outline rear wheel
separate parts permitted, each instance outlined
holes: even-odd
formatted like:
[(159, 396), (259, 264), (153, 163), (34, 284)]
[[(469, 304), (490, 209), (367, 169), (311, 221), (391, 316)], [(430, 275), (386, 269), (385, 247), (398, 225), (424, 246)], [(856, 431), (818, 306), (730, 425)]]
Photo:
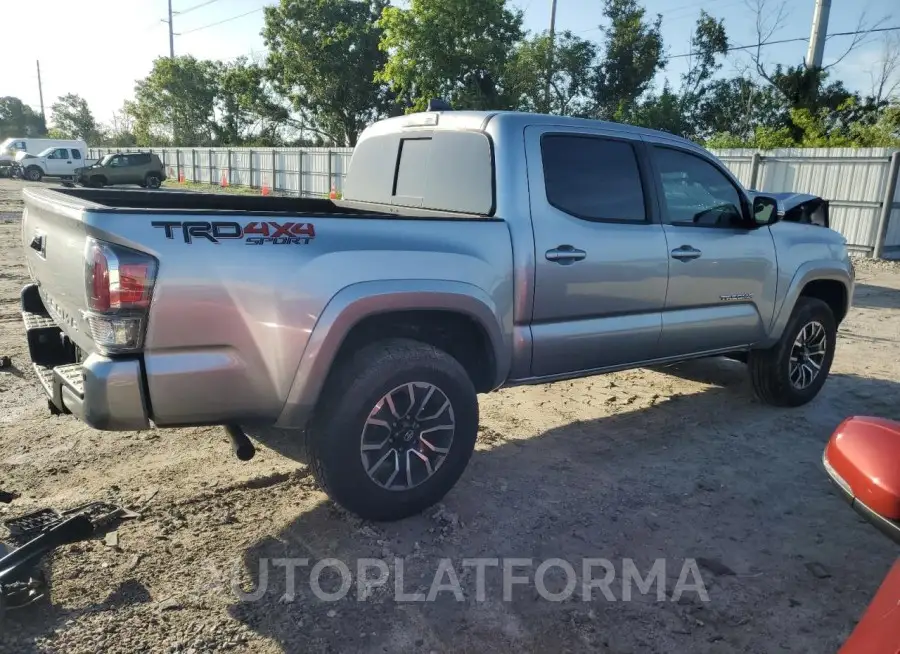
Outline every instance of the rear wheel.
[(772, 405), (794, 407), (806, 404), (818, 394), (826, 380), (834, 357), (837, 331), (835, 318), (829, 306), (821, 300), (808, 297), (800, 297), (779, 342), (769, 350), (751, 351), (749, 361), (752, 384), (759, 398)]
[(460, 478), (474, 450), (478, 424), (478, 407), (475, 389), (464, 368), (446, 352), (417, 341), (398, 339), (375, 343), (360, 350), (339, 365), (330, 377), (308, 432), (308, 450), (312, 469), (320, 484), (333, 500), (362, 518), (387, 521), (400, 519), (419, 513), (441, 500)]
[(43, 175), (43, 171), (39, 167), (35, 166), (31, 166), (26, 169), (25, 176), (29, 181), (38, 182), (42, 179)]
[(154, 189), (158, 189), (161, 185), (162, 180), (159, 174), (155, 173), (150, 173), (145, 176), (144, 182), (147, 188)]

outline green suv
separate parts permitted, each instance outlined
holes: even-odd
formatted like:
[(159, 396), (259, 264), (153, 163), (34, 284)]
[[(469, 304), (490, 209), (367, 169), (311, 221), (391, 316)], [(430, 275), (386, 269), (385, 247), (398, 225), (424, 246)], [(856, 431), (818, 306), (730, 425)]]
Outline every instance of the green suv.
[(96, 163), (88, 167), (77, 169), (75, 173), (75, 181), (86, 186), (97, 187), (125, 184), (136, 184), (146, 188), (158, 189), (166, 178), (164, 165), (156, 154), (148, 153), (134, 152), (111, 154), (106, 155)]

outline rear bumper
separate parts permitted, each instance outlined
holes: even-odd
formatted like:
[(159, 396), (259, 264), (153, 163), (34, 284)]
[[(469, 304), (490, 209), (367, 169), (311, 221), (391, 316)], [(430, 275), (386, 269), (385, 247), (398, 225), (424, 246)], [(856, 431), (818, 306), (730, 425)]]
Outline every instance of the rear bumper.
[(65, 413), (71, 413), (95, 429), (115, 431), (147, 429), (151, 427), (143, 377), (142, 364), (139, 358), (133, 357), (115, 359), (92, 353), (81, 363), (76, 362), (75, 349), (65, 334), (49, 315), (39, 295), (37, 285), (33, 284), (22, 289), (21, 306), (32, 363), (42, 386), (55, 407)]

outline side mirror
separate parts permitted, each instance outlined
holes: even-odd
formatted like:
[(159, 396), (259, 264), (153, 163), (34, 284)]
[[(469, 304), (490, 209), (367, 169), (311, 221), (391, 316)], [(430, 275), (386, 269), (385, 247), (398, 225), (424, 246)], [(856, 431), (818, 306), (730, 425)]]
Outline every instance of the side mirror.
[(775, 224), (779, 219), (777, 201), (771, 197), (758, 195), (754, 197), (752, 207), (754, 222), (759, 227)]
[(877, 418), (857, 416), (844, 420), (833, 433), (824, 452), (823, 463), (827, 473), (857, 512), (896, 542), (900, 544), (900, 422)]

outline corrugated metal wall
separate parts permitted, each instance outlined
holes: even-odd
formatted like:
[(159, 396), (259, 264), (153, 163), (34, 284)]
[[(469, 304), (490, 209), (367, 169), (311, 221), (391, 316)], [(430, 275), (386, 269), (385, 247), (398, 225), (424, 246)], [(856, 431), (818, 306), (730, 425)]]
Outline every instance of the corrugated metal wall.
[[(843, 234), (854, 249), (871, 253), (876, 240), (893, 150), (888, 148), (812, 148), (806, 149), (783, 149), (760, 152), (748, 149), (717, 150), (713, 151), (747, 187), (755, 186), (758, 191), (811, 193), (826, 198), (830, 201), (832, 226)], [(353, 148), (282, 148), (266, 149), (244, 148), (153, 148), (170, 170), (170, 175), (174, 180), (182, 171), (187, 181), (220, 184), (224, 176), (229, 184), (260, 188), (266, 183), (272, 192), (317, 197), (326, 197), (333, 186), (340, 193), (348, 167)], [(893, 209), (884, 244), (886, 254), (900, 255), (900, 182), (895, 190)], [(118, 150), (93, 148), (90, 154), (95, 157)]]
[(267, 149), (245, 148), (137, 148), (133, 149), (91, 148), (89, 156), (98, 157), (108, 153), (134, 151), (150, 151), (157, 154), (169, 170), (169, 177), (175, 181), (182, 172), (186, 181), (221, 185), (223, 178), (231, 185), (261, 188), (265, 183), (273, 193), (291, 194), (307, 197), (328, 197), (333, 184), (336, 191), (341, 192), (343, 180), (349, 165), (352, 148), (279, 148)]
[[(811, 193), (829, 199), (832, 227), (843, 234), (855, 249), (870, 252), (875, 242), (890, 170), (891, 155), (895, 150), (888, 148), (809, 148), (805, 149), (783, 149), (761, 152), (755, 187), (759, 191)], [(713, 151), (745, 185), (751, 186), (754, 150), (737, 149)], [(886, 248), (900, 249), (900, 206), (894, 209), (885, 244)]]

